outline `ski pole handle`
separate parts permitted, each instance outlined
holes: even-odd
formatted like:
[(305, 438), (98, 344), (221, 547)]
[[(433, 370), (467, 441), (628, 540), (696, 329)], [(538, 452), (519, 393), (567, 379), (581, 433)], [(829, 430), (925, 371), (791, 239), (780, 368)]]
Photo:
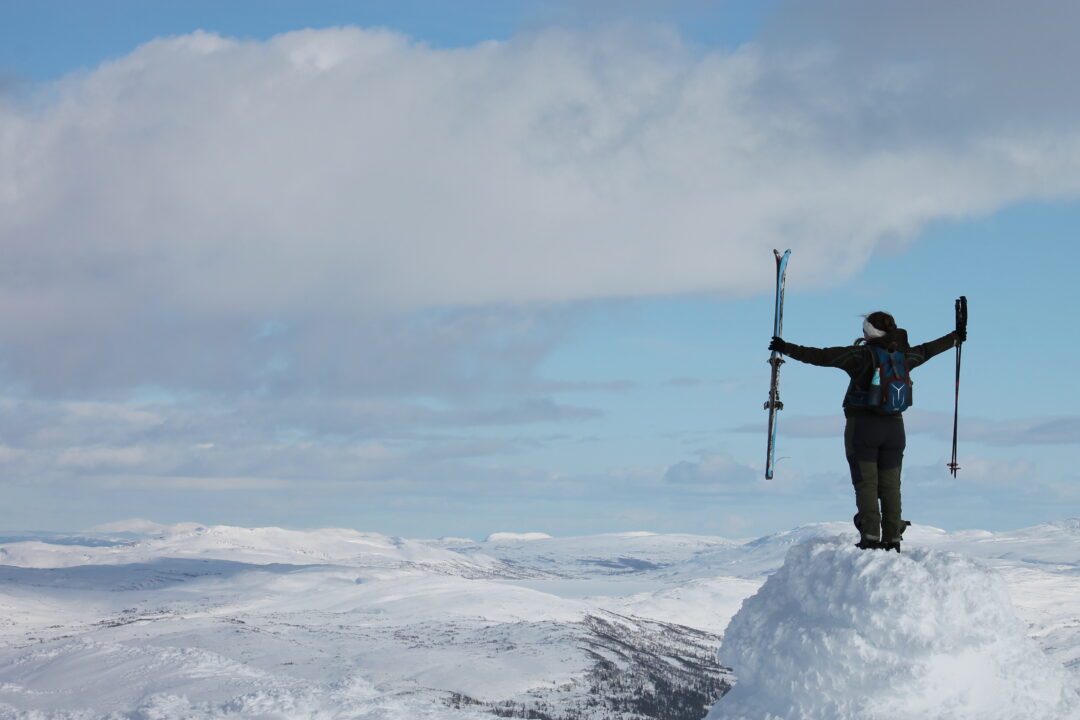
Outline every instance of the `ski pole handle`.
[(966, 296), (960, 296), (955, 303), (956, 325), (956, 333), (958, 338), (961, 342), (966, 341), (968, 316), (967, 301)]

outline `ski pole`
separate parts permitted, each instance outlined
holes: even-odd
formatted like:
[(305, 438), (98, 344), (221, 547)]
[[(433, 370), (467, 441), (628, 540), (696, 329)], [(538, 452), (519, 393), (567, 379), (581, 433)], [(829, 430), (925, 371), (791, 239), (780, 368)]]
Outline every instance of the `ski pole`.
[(954, 409), (954, 416), (952, 440), (952, 451), (951, 460), (947, 465), (954, 478), (960, 468), (958, 464), (957, 451), (958, 423), (958, 408), (962, 347), (966, 335), (967, 317), (967, 303), (966, 296), (960, 296), (955, 302), (956, 329), (957, 337), (955, 371), (956, 369), (956, 383)]

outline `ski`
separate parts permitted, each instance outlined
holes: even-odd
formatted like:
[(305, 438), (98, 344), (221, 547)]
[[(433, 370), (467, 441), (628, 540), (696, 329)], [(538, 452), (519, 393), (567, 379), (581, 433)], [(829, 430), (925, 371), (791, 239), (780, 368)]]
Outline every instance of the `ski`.
[[(783, 404), (779, 399), (779, 370), (784, 361), (780, 352), (773, 350), (768, 362), (771, 366), (771, 375), (769, 397), (763, 408), (769, 411), (768, 424), (768, 439), (766, 469), (765, 473), (766, 479), (772, 479), (774, 474), (776, 438), (777, 430), (777, 412), (783, 408)], [(779, 337), (782, 333), (783, 307), (786, 268), (791, 252), (789, 248), (782, 255), (778, 250), (774, 250), (776, 262), (776, 288), (773, 336)]]

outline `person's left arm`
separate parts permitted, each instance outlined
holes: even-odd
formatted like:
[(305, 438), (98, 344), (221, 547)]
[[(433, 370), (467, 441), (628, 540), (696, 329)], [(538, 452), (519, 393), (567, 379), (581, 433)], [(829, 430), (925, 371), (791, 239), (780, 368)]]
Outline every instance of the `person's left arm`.
[(937, 339), (912, 347), (905, 353), (909, 369), (913, 368), (924, 363), (931, 358), (955, 346), (959, 340), (956, 331), (947, 334)]

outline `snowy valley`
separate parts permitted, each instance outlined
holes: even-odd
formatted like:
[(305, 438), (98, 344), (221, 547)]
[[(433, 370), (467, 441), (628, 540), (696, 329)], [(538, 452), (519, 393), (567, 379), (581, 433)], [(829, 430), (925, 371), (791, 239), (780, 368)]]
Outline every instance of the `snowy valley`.
[[(479, 542), (467, 539), (414, 540), (348, 530), (304, 531), (123, 523), (81, 535), (16, 535), (0, 538), (0, 718), (403, 718), (536, 718), (540, 720), (687, 720), (709, 717), (762, 717), (826, 711), (834, 718), (868, 716), (852, 698), (873, 676), (842, 666), (869, 644), (865, 655), (902, 685), (905, 675), (927, 684), (882, 646), (900, 641), (930, 669), (949, 669), (953, 652), (979, 656), (992, 644), (1018, 685), (1010, 696), (1038, 717), (1070, 719), (1080, 681), (1080, 520), (1071, 520), (1010, 532), (949, 532), (917, 526), (909, 530), (904, 555), (852, 550), (853, 528), (841, 523), (815, 524), (747, 542), (701, 536), (634, 533), (567, 538), (503, 533)], [(982, 681), (977, 666), (922, 698), (944, 701), (943, 718), (988, 716), (976, 700), (956, 706), (955, 688)], [(787, 673), (792, 697), (766, 689), (769, 701), (746, 697), (759, 678), (721, 699), (756, 662), (760, 673)], [(871, 640), (863, 630), (892, 622), (899, 628)], [(807, 646), (815, 634), (847, 660)], [(985, 681), (1008, 687), (996, 669), (985, 671)], [(921, 688), (889, 689), (916, 697)], [(1057, 692), (1061, 700), (1027, 702)], [(951, 587), (967, 606), (949, 600)], [(807, 705), (797, 694), (817, 696)]]

